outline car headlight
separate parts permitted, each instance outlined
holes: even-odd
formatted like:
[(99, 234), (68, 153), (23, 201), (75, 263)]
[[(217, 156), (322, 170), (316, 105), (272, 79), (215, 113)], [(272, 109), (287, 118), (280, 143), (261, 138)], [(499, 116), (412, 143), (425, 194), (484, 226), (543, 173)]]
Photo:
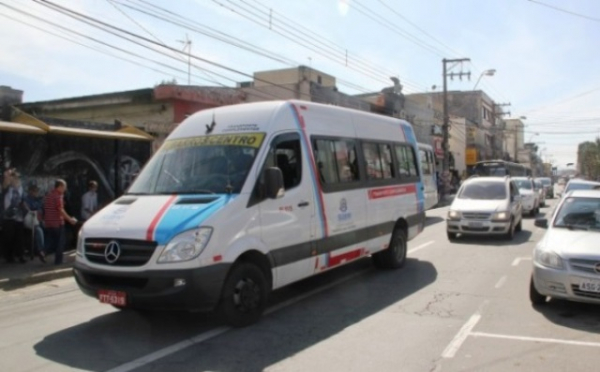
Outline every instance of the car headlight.
[(535, 251), (535, 261), (541, 265), (551, 268), (559, 269), (563, 269), (564, 267), (562, 258), (554, 252), (537, 249)]
[(76, 246), (76, 255), (80, 257), (83, 257), (84, 253), (84, 243), (82, 235), (82, 230), (81, 228), (78, 234)]
[(508, 212), (497, 212), (492, 215), (492, 220), (497, 221), (506, 221), (510, 219), (510, 213)]
[(212, 232), (212, 228), (208, 227), (200, 227), (200, 228), (189, 230), (176, 236), (166, 245), (157, 262), (160, 263), (167, 263), (187, 261), (191, 260), (199, 256), (209, 242)]
[(448, 210), (448, 219), (456, 220), (461, 218), (461, 216), (460, 212), (454, 210), (450, 210), (449, 212)]

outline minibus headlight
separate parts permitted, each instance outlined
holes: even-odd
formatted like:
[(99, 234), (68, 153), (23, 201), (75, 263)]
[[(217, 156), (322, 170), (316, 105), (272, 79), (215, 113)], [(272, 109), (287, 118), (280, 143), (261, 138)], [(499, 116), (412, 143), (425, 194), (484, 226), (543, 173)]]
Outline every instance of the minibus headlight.
[(193, 259), (199, 256), (209, 242), (212, 232), (212, 228), (208, 227), (200, 227), (200, 228), (187, 231), (176, 236), (167, 244), (158, 260), (158, 263), (166, 263), (188, 261)]

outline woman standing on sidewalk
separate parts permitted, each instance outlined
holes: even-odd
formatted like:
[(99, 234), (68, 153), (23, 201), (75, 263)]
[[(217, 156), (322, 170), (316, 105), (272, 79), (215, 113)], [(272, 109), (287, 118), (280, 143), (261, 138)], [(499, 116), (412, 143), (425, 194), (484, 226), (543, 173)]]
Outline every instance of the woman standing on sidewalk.
[(24, 204), (29, 213), (33, 214), (32, 220), (30, 222), (30, 226), (25, 226), (32, 231), (34, 251), (41, 261), (45, 263), (44, 233), (41, 224), (42, 224), (43, 208), (43, 203), (39, 195), (39, 188), (35, 185), (31, 185), (28, 189), (28, 194), (24, 200)]
[(4, 210), (2, 232), (3, 235), (4, 255), (5, 260), (10, 263), (17, 259), (22, 263), (26, 262), (23, 253), (23, 235), (24, 231), (23, 222), (24, 217), (23, 200), (23, 191), (21, 184), (20, 176), (15, 169), (10, 169), (5, 172), (3, 185), (4, 193)]
[(44, 225), (46, 233), (46, 254), (55, 253), (54, 265), (60, 265), (63, 261), (63, 252), (65, 242), (64, 221), (66, 220), (73, 225), (78, 221), (67, 214), (64, 208), (63, 196), (67, 187), (66, 181), (60, 179), (55, 181), (54, 189), (47, 195), (44, 201)]

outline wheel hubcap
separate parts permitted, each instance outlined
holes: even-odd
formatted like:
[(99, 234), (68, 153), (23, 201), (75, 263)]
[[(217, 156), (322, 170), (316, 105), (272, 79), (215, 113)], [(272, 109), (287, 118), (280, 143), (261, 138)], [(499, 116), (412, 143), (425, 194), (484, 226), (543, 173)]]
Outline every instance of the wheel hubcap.
[(254, 309), (258, 308), (260, 301), (260, 288), (252, 279), (246, 278), (239, 281), (235, 287), (233, 298), (235, 304), (238, 309), (244, 312), (248, 312)]

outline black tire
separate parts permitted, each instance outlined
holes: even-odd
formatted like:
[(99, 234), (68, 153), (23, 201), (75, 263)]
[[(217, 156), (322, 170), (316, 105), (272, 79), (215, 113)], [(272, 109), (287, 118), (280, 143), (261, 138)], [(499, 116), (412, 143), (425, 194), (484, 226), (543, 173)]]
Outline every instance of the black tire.
[(234, 327), (245, 327), (258, 321), (266, 307), (270, 290), (266, 275), (257, 265), (247, 262), (243, 262), (234, 265), (227, 277), (224, 283), (220, 302), (218, 309), (219, 315), (223, 317), (225, 322)]
[(519, 221), (519, 222), (516, 226), (515, 231), (517, 232), (521, 232), (522, 230), (522, 217)]
[(546, 303), (547, 297), (538, 292), (534, 284), (533, 276), (532, 275), (530, 282), (529, 295), (532, 305), (542, 305)]
[(533, 217), (537, 216), (536, 215), (536, 211), (534, 207), (530, 212), (530, 216)]
[(505, 235), (504, 238), (509, 241), (513, 240), (514, 239), (515, 231), (516, 227), (514, 223), (514, 219), (511, 219), (511, 221), (510, 226), (508, 231)]
[(449, 232), (447, 232), (447, 237), (449, 241), (453, 241), (453, 240), (457, 239), (457, 233)]
[(406, 261), (407, 251), (407, 240), (405, 231), (401, 228), (396, 228), (392, 234), (389, 247), (383, 251), (373, 254), (372, 257), (374, 265), (378, 268), (385, 269), (397, 269), (403, 267)]

